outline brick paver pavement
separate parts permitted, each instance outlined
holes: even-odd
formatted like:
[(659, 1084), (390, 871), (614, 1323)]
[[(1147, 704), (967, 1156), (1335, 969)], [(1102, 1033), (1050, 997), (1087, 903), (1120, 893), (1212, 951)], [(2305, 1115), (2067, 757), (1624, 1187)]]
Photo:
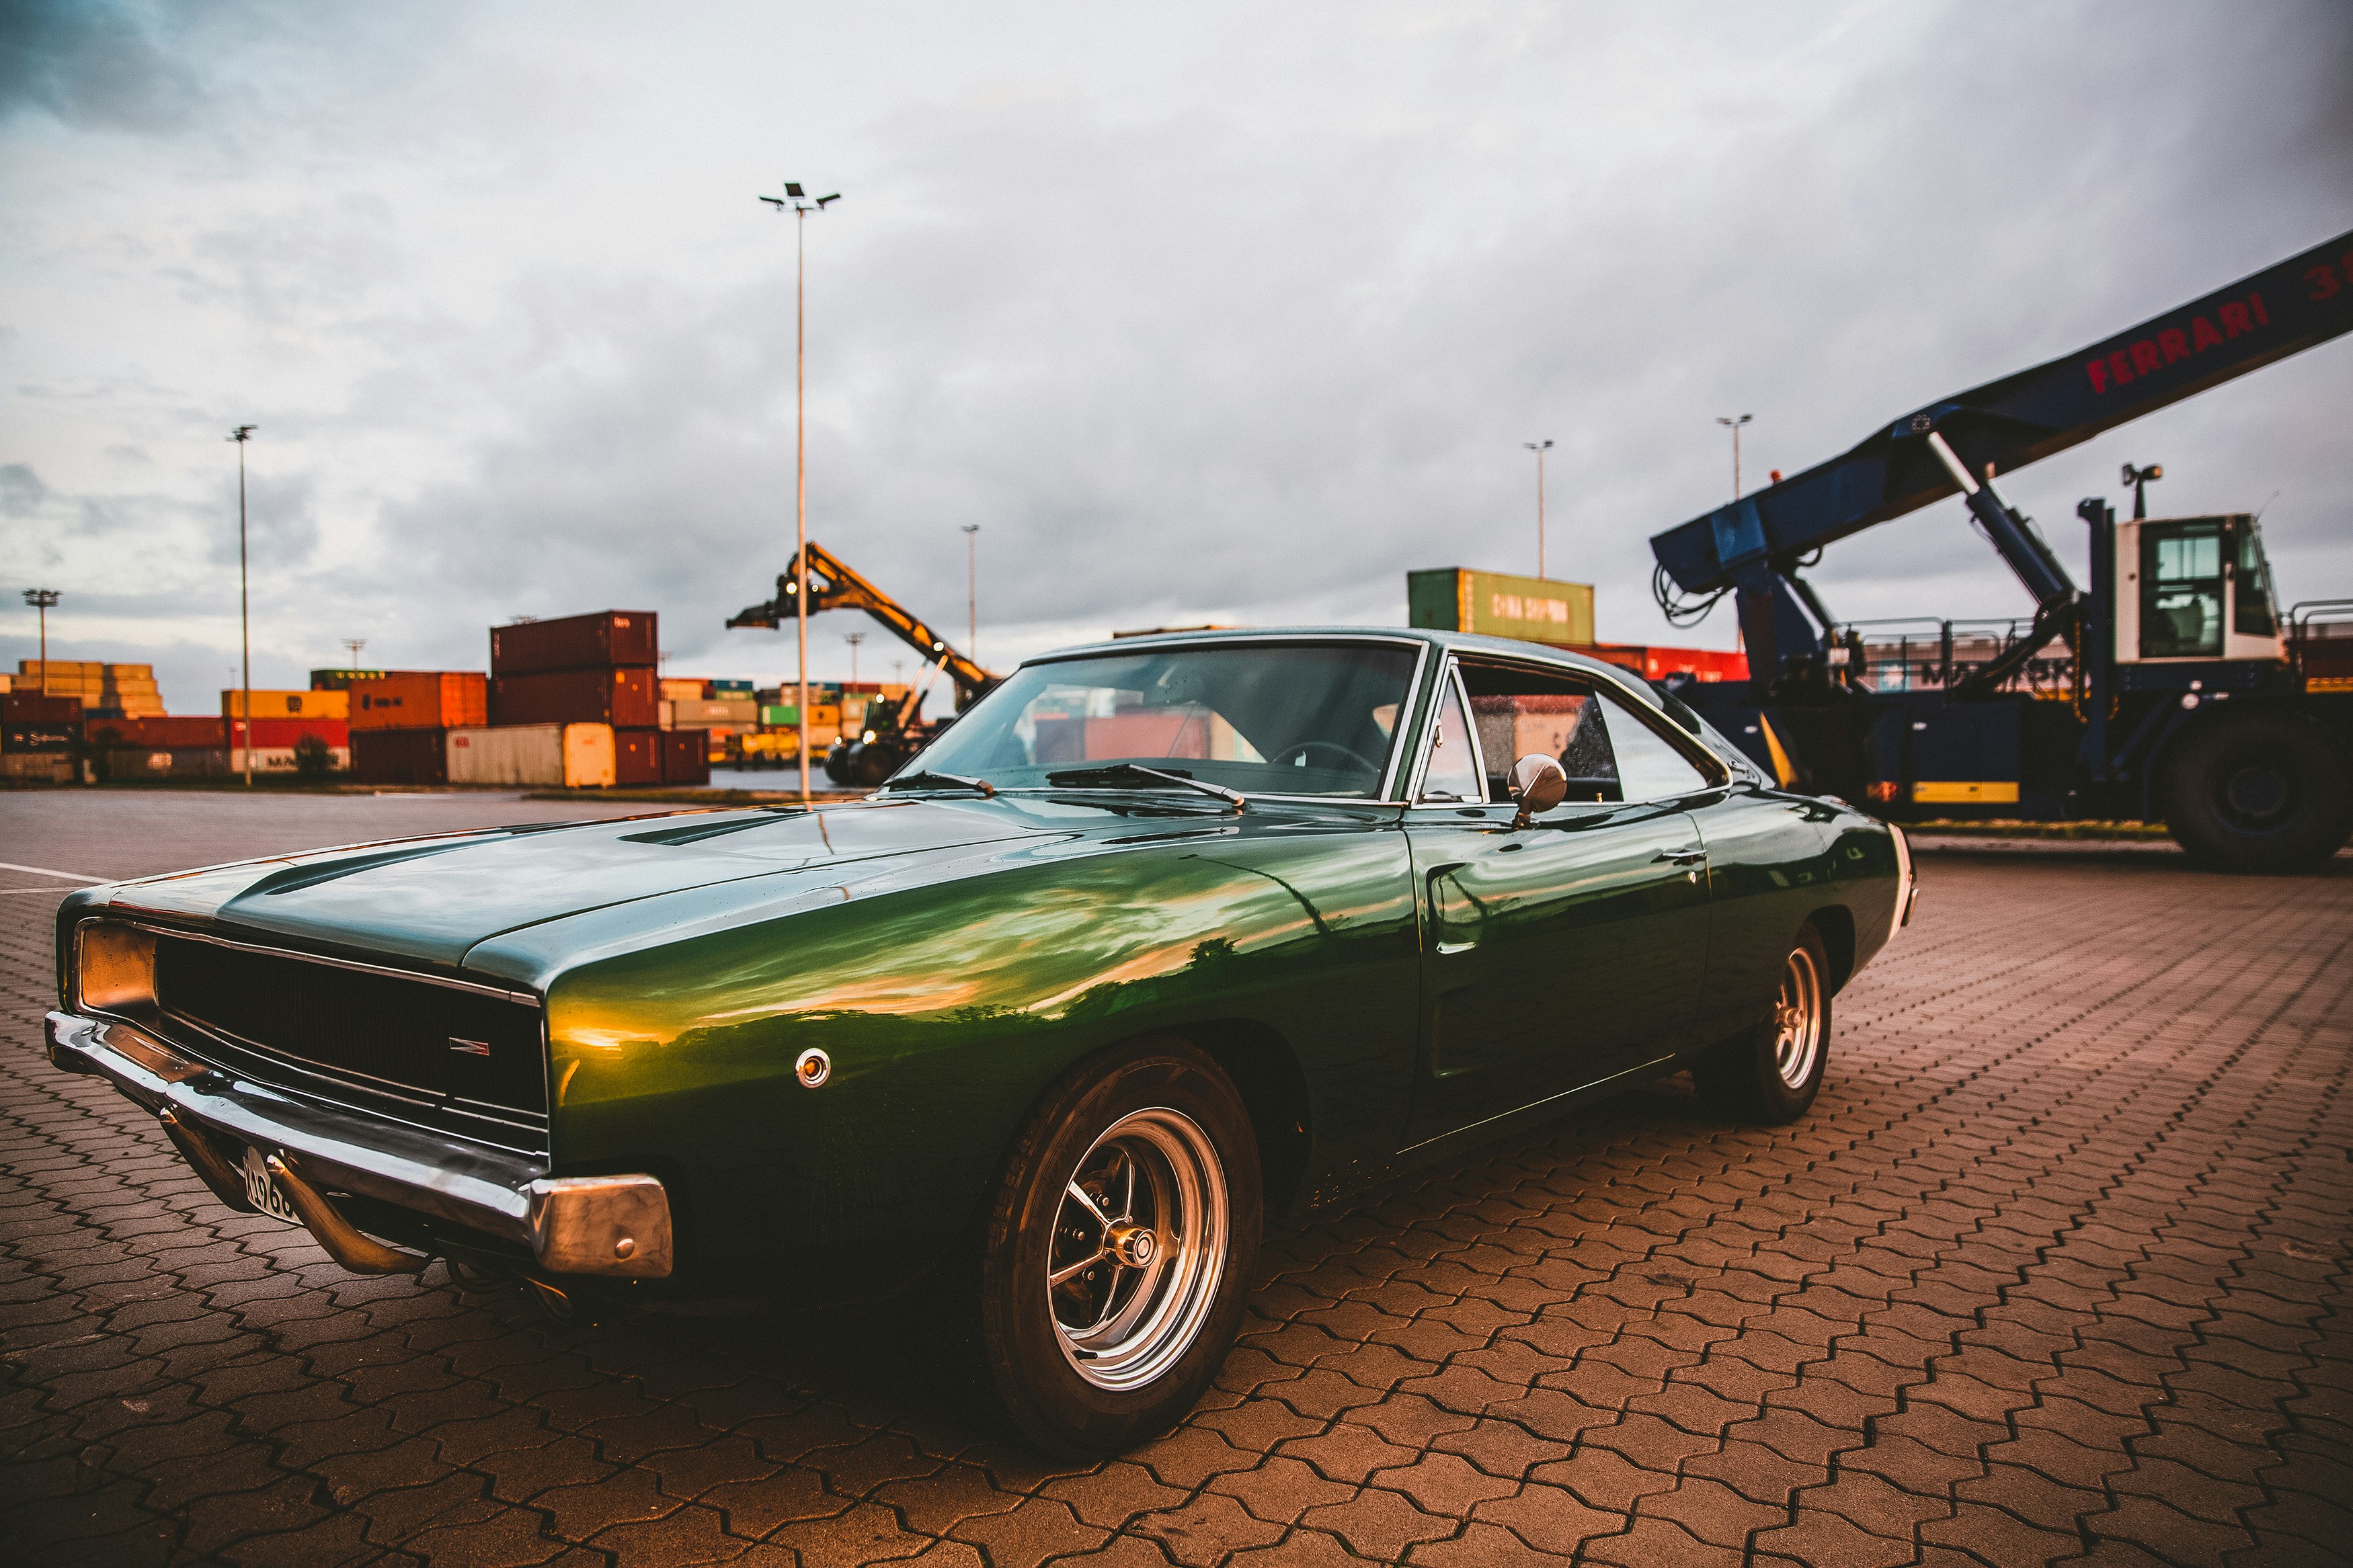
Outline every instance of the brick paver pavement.
[[(640, 1317), (591, 1328), (546, 1324), (514, 1295), (346, 1277), (295, 1231), (221, 1209), (129, 1104), (37, 1057), (52, 896), (0, 892), (0, 1553), (12, 1563), (850, 1563), (892, 1561), (1026, 1568), (1068, 1553), (1124, 1564), (1914, 1563), (2339, 1562), (2353, 1536), (2353, 1316), (2347, 1313), (2348, 1047), (2353, 1044), (2353, 860), (2298, 880), (2199, 877), (2170, 855), (1932, 855), (1918, 922), (1841, 998), (1830, 1082), (1810, 1120), (1790, 1130), (1722, 1126), (1666, 1084), (1271, 1236), (1244, 1337), (1202, 1409), (1166, 1439), (1093, 1467), (1046, 1461), (999, 1429), (933, 1302), (806, 1317)], [(531, 803), (108, 799), (0, 796), (5, 859), (112, 874), (438, 823), (569, 815)]]

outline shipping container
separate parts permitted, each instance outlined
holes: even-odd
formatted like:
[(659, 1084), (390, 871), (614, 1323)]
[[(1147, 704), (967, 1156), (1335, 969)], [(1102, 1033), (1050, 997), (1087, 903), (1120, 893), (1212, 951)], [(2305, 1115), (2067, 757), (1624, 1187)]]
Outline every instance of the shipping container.
[(81, 703), (70, 697), (44, 696), (36, 691), (16, 691), (0, 697), (0, 724), (79, 724), (82, 714)]
[[(257, 744), (252, 751), (252, 768), (255, 773), (294, 773), (298, 771), (299, 754), (294, 747)], [(332, 770), (347, 773), (350, 763), (348, 745), (338, 745), (328, 748)], [(245, 749), (232, 746), (227, 752), (230, 772), (239, 773), (245, 771)]]
[(1640, 645), (1596, 644), (1578, 650), (1640, 674), (1649, 680), (1662, 680), (1681, 673), (1704, 683), (1725, 681), (1744, 682), (1749, 679), (1746, 658), (1741, 651)]
[(80, 776), (80, 761), (69, 752), (13, 752), (0, 749), (0, 776), (28, 783), (72, 784)]
[(448, 731), (440, 729), (354, 729), (352, 737), (353, 772), (357, 782), (383, 784), (441, 784), (448, 783)]
[(711, 679), (705, 682), (706, 688), (705, 696), (715, 700), (738, 698), (750, 699), (754, 696), (754, 683), (750, 679)]
[(653, 612), (608, 610), (582, 616), (520, 623), (491, 629), (491, 672), (494, 677), (599, 667), (643, 667), (649, 670), (659, 664), (657, 621)]
[(350, 722), (353, 730), (396, 729), (443, 729), (487, 726), (489, 721), (486, 676), (472, 671), (404, 671), (352, 682), (347, 690), (350, 705)]
[(679, 700), (669, 703), (670, 721), (667, 727), (680, 729), (722, 726), (750, 726), (760, 722), (758, 706), (747, 699), (737, 700)]
[(225, 749), (228, 743), (227, 720), (206, 715), (128, 718), (100, 721), (85, 720), (84, 737), (93, 748), (113, 746), (167, 751), (185, 749)]
[[(252, 722), (250, 742), (259, 752), (296, 746), (305, 736), (317, 738), (333, 749), (348, 746), (349, 725), (338, 719), (274, 719), (262, 716)], [(225, 721), (227, 730), (227, 743), (235, 748), (248, 743), (244, 721), (233, 719)]]
[(337, 668), (314, 669), (309, 672), (311, 689), (314, 690), (348, 690), (354, 681), (385, 679), (388, 674), (415, 672), (395, 672), (380, 669)]
[(448, 732), (448, 766), (449, 783), (461, 784), (570, 788), (609, 787), (616, 782), (616, 751), (612, 725), (577, 722), (454, 730)]
[(1593, 590), (1592, 585), (1461, 568), (1409, 572), (1409, 626), (1477, 633), (1554, 645), (1586, 647), (1594, 641)]
[(682, 731), (660, 733), (661, 780), (667, 785), (704, 785), (710, 783), (710, 764), (707, 738), (702, 731)]
[[(252, 716), (260, 721), (289, 719), (348, 721), (351, 699), (346, 691), (294, 690), (254, 689), (251, 693)], [(241, 689), (229, 689), (221, 692), (221, 712), (225, 718), (235, 719), (245, 716), (244, 700), (246, 694)]]
[(659, 697), (664, 700), (700, 701), (705, 698), (705, 683), (702, 679), (662, 678), (659, 683)]
[(81, 731), (79, 721), (72, 722), (0, 723), (0, 752), (28, 753), (75, 753), (81, 747)]
[(630, 729), (659, 728), (659, 711), (653, 671), (644, 668), (623, 668), (551, 671), (533, 674), (492, 676), (489, 683), (488, 718), (491, 726), (593, 722)]
[(226, 776), (231, 773), (229, 751), (223, 747), (159, 748), (121, 747), (92, 751), (93, 768), (100, 780), (122, 782), (165, 777)]
[(663, 731), (652, 729), (615, 729), (615, 782), (617, 787), (655, 787), (661, 783)]

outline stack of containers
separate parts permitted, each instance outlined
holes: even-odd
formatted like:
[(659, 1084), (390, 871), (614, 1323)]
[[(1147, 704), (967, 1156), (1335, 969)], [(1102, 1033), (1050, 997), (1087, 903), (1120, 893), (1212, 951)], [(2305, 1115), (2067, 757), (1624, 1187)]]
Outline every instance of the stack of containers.
[(660, 784), (658, 621), (653, 612), (608, 610), (587, 615), (515, 624), (491, 629), (487, 728), (451, 732), (449, 763), (451, 782), (553, 784), (570, 788)]
[(84, 737), (100, 777), (111, 780), (172, 776), (220, 776), (230, 773), (227, 719), (196, 715), (93, 720), (85, 722)]
[(77, 700), (85, 717), (109, 719), (162, 716), (164, 710), (152, 665), (76, 661), (20, 659), (18, 675), (13, 684), (15, 691)]
[(252, 771), (292, 772), (296, 766), (295, 747), (305, 736), (314, 736), (327, 745), (338, 770), (351, 766), (348, 717), (351, 704), (348, 692), (253, 689), (249, 721), (245, 705), (248, 693), (238, 688), (221, 692), (221, 710), (227, 731), (230, 772), (242, 772), (247, 768), (246, 751), (250, 746)]
[(43, 696), (37, 691), (13, 691), (0, 698), (0, 776), (59, 783), (71, 782), (81, 741), (81, 708), (76, 697)]
[(425, 784), (448, 783), (448, 735), (452, 730), (480, 728), (487, 722), (487, 678), (475, 671), (402, 671), (360, 672), (313, 671), (314, 687), (322, 677), (347, 677), (354, 774), (362, 783)]

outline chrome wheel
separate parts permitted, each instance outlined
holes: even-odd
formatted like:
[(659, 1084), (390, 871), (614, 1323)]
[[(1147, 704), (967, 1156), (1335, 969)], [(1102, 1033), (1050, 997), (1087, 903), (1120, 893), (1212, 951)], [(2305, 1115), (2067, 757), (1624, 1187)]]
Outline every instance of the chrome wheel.
[(1095, 1140), (1065, 1184), (1047, 1261), (1048, 1300), (1062, 1352), (1080, 1376), (1099, 1388), (1116, 1391), (1138, 1388), (1165, 1373), (1191, 1346), (1216, 1300), (1228, 1248), (1229, 1205), (1222, 1163), (1208, 1137), (1192, 1119), (1172, 1109), (1154, 1108), (1130, 1112)]
[(1802, 1089), (1813, 1072), (1822, 1050), (1823, 1017), (1821, 977), (1814, 954), (1808, 946), (1800, 945), (1788, 956), (1774, 1014), (1774, 1047), (1776, 1069), (1782, 1083), (1792, 1090)]

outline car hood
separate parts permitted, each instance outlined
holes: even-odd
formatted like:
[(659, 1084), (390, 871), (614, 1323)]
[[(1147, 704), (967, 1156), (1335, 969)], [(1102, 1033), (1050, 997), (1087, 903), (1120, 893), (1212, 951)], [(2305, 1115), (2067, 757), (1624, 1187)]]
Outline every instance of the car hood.
[(401, 957), (436, 965), (460, 966), (469, 950), (491, 936), (585, 911), (712, 885), (764, 878), (818, 876), (855, 862), (1069, 833), (1065, 825), (979, 800), (862, 800), (818, 807), (706, 811), (463, 834), (343, 847), (132, 881), (107, 889), (111, 907), (328, 949)]

